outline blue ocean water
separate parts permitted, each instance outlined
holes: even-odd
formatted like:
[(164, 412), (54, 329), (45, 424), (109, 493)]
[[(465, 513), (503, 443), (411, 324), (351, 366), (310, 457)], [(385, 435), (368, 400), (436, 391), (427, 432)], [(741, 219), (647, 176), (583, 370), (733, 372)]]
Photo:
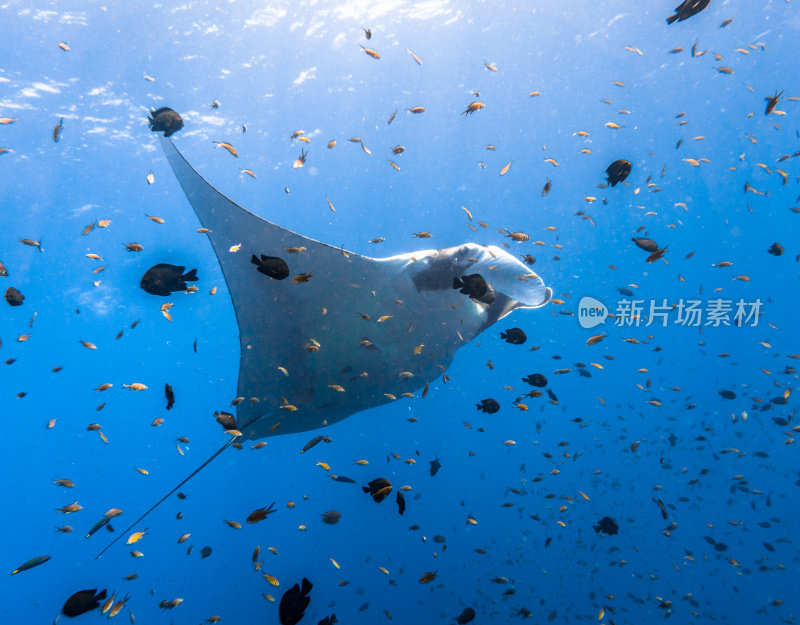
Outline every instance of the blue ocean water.
[[(78, 589), (101, 588), (130, 599), (118, 617), (145, 623), (277, 622), (281, 595), (305, 576), (314, 584), (303, 623), (316, 623), (333, 612), (341, 623), (450, 623), (470, 605), (480, 623), (593, 621), (623, 624), (655, 621), (793, 623), (800, 608), (795, 588), (800, 558), (793, 531), (799, 511), (795, 384), (800, 346), (797, 316), (798, 108), (796, 44), (800, 22), (791, 2), (732, 3), (714, 0), (700, 14), (668, 26), (673, 2), (470, 3), (373, 1), (367, 2), (124, 4), (1, 4), (0, 117), (0, 149), (0, 259), (9, 274), (0, 283), (25, 295), (23, 305), (0, 307), (5, 512), (0, 523), (7, 573), (37, 555), (51, 560), (1, 580), (0, 612), (8, 623), (50, 622)], [(447, 376), (430, 382), (429, 392), (362, 412), (323, 430), (271, 437), (262, 449), (229, 449), (136, 527), (148, 533), (134, 546), (121, 540), (98, 559), (94, 557), (138, 516), (228, 440), (212, 416), (236, 397), (239, 359), (238, 326), (219, 264), (146, 121), (149, 110), (164, 106), (180, 112), (186, 127), (172, 138), (191, 165), (232, 200), (285, 228), (357, 253), (378, 257), (474, 242), (536, 257), (531, 268), (554, 290), (554, 300), (541, 310), (517, 310), (458, 351)], [(691, 301), (760, 304), (760, 315), (737, 325), (680, 324), (677, 305)], [(159, 299), (138, 288), (143, 272), (158, 262), (198, 269), (198, 291)], [(392, 497), (377, 505), (360, 488), (378, 476), (409, 487), (402, 517)], [(602, 302), (614, 316), (590, 330), (579, 324), (579, 301), (586, 296)], [(626, 182), (604, 189), (606, 167), (619, 158), (633, 163)], [(524, 397), (530, 373), (543, 373), (554, 396)], [(652, 263), (630, 238), (651, 237), (666, 253)], [(244, 523), (249, 513), (274, 501), (278, 511), (259, 524)], [(91, 537), (85, 535), (110, 507), (125, 512)], [(667, 326), (648, 322), (651, 302), (668, 305)], [(592, 528), (606, 515), (618, 522), (619, 534), (603, 536)], [(528, 335), (524, 345), (507, 344), (499, 333), (516, 326)], [(639, 321), (622, 316), (624, 299), (643, 303)], [(502, 406), (494, 415), (477, 412), (475, 404), (491, 396)], [(332, 438), (301, 455), (299, 450), (317, 433)], [(321, 514), (334, 508), (343, 515), (335, 526), (322, 523)], [(163, 384), (174, 387), (175, 407), (166, 411)], [(765, 97), (782, 93), (772, 114), (765, 115)], [(65, 515), (55, 510), (76, 501), (84, 509)], [(303, 149), (309, 152), (304, 168), (291, 168)], [(356, 484), (334, 482), (330, 473), (352, 476)], [(96, 611), (77, 618), (86, 623), (106, 618)], [(531, 239), (515, 243), (506, 233), (525, 232)], [(486, 106), (469, 115), (460, 114), (476, 100)], [(166, 611), (158, 603), (179, 598), (181, 605)], [(213, 141), (234, 145), (237, 160)], [(289, 139), (299, 129), (310, 143)], [(74, 489), (52, 484), (70, 478)]]

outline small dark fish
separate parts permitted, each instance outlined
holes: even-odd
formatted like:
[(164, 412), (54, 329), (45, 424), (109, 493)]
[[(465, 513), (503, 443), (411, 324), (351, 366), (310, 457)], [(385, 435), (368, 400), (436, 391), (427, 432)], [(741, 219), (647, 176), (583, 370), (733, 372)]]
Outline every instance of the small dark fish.
[(726, 399), (732, 400), (736, 398), (736, 394), (732, 391), (728, 390), (720, 390), (718, 392), (720, 396)]
[(110, 519), (109, 517), (104, 515), (101, 519), (94, 524), (87, 533), (86, 538), (90, 538), (96, 532), (101, 529), (109, 523)]
[(666, 20), (668, 25), (673, 23), (676, 21), (683, 21), (697, 14), (705, 9), (709, 4), (711, 0), (683, 0), (683, 2), (674, 9), (675, 15), (669, 16)]
[(478, 410), (488, 414), (493, 414), (497, 412), (500, 408), (500, 404), (496, 400), (491, 398), (483, 399), (479, 404), (475, 404)]
[(776, 92), (775, 96), (769, 96), (764, 98), (767, 102), (765, 111), (765, 115), (769, 115), (774, 111), (779, 99), (783, 93), (783, 91), (779, 92)]
[(279, 604), (279, 618), (281, 625), (295, 625), (302, 619), (310, 601), (309, 593), (312, 588), (312, 584), (305, 578), (302, 579), (302, 587), (296, 584), (284, 593)]
[(430, 474), (431, 476), (435, 476), (441, 467), (441, 465), (438, 458), (435, 459), (431, 461), (430, 462)]
[(551, 188), (551, 181), (547, 180), (542, 190), (542, 197), (544, 197), (550, 192)]
[(550, 389), (546, 389), (548, 395), (552, 401), (558, 401), (558, 399), (554, 392)]
[(645, 261), (648, 263), (652, 263), (662, 258), (667, 251), (669, 246), (665, 246), (664, 248), (658, 249), (650, 254)]
[(177, 598), (170, 600), (161, 600), (159, 603), (159, 607), (166, 611), (167, 610), (171, 610), (177, 607), (183, 602), (183, 598)]
[(269, 507), (265, 507), (259, 508), (250, 513), (246, 520), (246, 522), (251, 524), (259, 522), (267, 518), (268, 515), (277, 511), (274, 509), (275, 501)]
[(364, 35), (367, 40), (370, 40), (372, 36), (372, 32), (371, 29), (367, 29), (362, 27), (362, 31), (364, 32)]
[(607, 181), (613, 188), (617, 184), (624, 181), (629, 175), (632, 169), (632, 165), (630, 161), (619, 159), (610, 164), (606, 170), (607, 177)]
[(8, 304), (13, 307), (20, 306), (25, 298), (23, 294), (20, 291), (13, 287), (8, 287), (5, 293), (5, 298)]
[(100, 607), (100, 602), (106, 598), (107, 591), (104, 589), (98, 593), (96, 589), (78, 591), (67, 599), (60, 612), (67, 617), (75, 617)]
[(31, 239), (23, 238), (17, 240), (25, 245), (37, 248), (40, 253), (44, 251), (41, 246), (41, 237), (38, 241)]
[(329, 510), (321, 515), (323, 523), (332, 525), (338, 523), (341, 517), (341, 513), (336, 510)]
[(462, 612), (456, 619), (457, 625), (465, 625), (471, 622), (475, 618), (476, 614), (475, 610), (471, 607), (466, 607)]
[(152, 112), (148, 119), (151, 131), (156, 132), (163, 131), (165, 137), (169, 137), (176, 132), (182, 129), (184, 125), (182, 118), (177, 112), (167, 107), (162, 107)]
[(536, 260), (532, 255), (528, 254), (529, 255), (524, 255), (521, 257), (524, 262), (529, 265), (531, 265), (535, 264)]
[(377, 504), (385, 499), (390, 493), (392, 489), (391, 483), (386, 478), (378, 478), (369, 482), (368, 486), (363, 486), (362, 491), (369, 494)]
[(174, 292), (184, 291), (187, 287), (186, 282), (197, 281), (196, 268), (184, 274), (185, 267), (162, 263), (160, 263), (147, 270), (140, 282), (140, 287), (150, 294), (164, 296), (168, 296)]
[(614, 535), (618, 534), (618, 525), (615, 520), (605, 515), (593, 528), (597, 533), (601, 533), (605, 535)]
[(454, 276), (453, 283), (453, 289), (460, 290), (459, 292), (475, 299), (479, 299), (486, 295), (489, 291), (488, 285), (484, 279), (480, 274), (471, 274), (460, 278)]
[(166, 409), (169, 410), (173, 407), (175, 399), (173, 389), (170, 384), (166, 383), (165, 386), (165, 395), (167, 403)]
[(619, 287), (617, 289), (620, 294), (627, 297), (631, 297), (634, 296), (634, 292), (630, 289), (626, 287)]
[(27, 561), (21, 565), (10, 574), (14, 575), (20, 572), (33, 568), (42, 564), (46, 562), (52, 558), (48, 555), (42, 555), (33, 558)]
[(337, 617), (336, 619), (335, 613), (332, 613), (332, 614), (326, 617), (319, 621), (317, 625), (332, 625), (338, 622)]
[(331, 478), (335, 481), (345, 483), (356, 483), (354, 482), (356, 481), (351, 478), (345, 476), (337, 475), (332, 475)]
[(230, 413), (221, 411), (219, 412), (215, 412), (214, 416), (215, 416), (217, 422), (226, 430), (237, 430), (237, 425), (235, 417)]
[(650, 239), (646, 238), (632, 238), (632, 241), (641, 249), (650, 253), (658, 252), (658, 244), (654, 241)]
[(55, 143), (59, 143), (61, 132), (63, 128), (63, 118), (61, 118), (57, 125), (54, 128), (52, 134), (53, 140)]
[(665, 504), (659, 499), (652, 498), (652, 500), (659, 508), (661, 512), (662, 517), (665, 521), (668, 517), (668, 513)]
[(547, 380), (545, 376), (536, 372), (535, 374), (531, 374), (521, 380), (535, 387), (544, 388), (547, 384)]
[(300, 452), (301, 454), (309, 450), (315, 446), (323, 440), (323, 436), (319, 435), (313, 438), (302, 448)]
[(511, 328), (501, 333), (500, 338), (506, 341), (507, 343), (515, 345), (520, 345), (526, 343), (527, 337), (523, 330), (519, 328)]
[(784, 250), (781, 244), (775, 241), (768, 250), (768, 254), (769, 253), (777, 257), (782, 255)]
[(212, 548), (209, 546), (205, 546), (200, 550), (201, 559), (204, 559), (210, 556), (212, 552)]
[(256, 256), (252, 254), (251, 263), (257, 266), (257, 271), (271, 278), (278, 280), (282, 280), (289, 276), (290, 271), (287, 263), (282, 258), (267, 256), (262, 254), (259, 260)]
[(405, 501), (404, 495), (403, 495), (402, 491), (398, 490), (396, 494), (396, 502), (398, 506), (398, 514), (403, 515), (406, 506)]

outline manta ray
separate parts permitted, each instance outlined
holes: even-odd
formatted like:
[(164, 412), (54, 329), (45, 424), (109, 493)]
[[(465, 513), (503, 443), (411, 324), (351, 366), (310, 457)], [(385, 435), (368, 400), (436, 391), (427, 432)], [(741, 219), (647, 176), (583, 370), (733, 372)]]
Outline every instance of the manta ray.
[[(332, 246), (289, 231), (239, 206), (206, 181), (186, 160), (170, 139), (159, 139), (179, 183), (205, 231), (218, 260), (231, 297), (239, 329), (240, 355), (238, 385), (237, 428), (244, 438), (255, 440), (268, 436), (312, 430), (332, 424), (351, 415), (419, 391), (447, 371), (458, 349), (517, 308), (539, 308), (547, 303), (553, 293), (531, 269), (499, 247), (470, 243), (438, 250), (424, 250), (383, 258), (372, 258)], [(490, 287), (490, 295), (476, 298), (463, 293), (453, 283), (477, 274)]]
[(234, 442), (318, 429), (365, 410), (403, 398), (425, 388), (448, 369), (458, 348), (516, 309), (543, 307), (553, 293), (531, 269), (499, 247), (468, 243), (438, 250), (424, 250), (383, 258), (371, 258), (308, 238), (276, 225), (233, 202), (202, 177), (181, 154), (171, 139), (160, 137), (163, 150), (218, 259), (230, 295), (239, 328), (240, 351), (236, 425), (226, 443), (118, 536), (124, 535)]

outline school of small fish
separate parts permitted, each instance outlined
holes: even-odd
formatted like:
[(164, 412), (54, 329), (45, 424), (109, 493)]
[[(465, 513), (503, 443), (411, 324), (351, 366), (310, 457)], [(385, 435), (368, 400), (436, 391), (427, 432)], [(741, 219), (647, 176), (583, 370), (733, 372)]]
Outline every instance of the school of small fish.
[[(175, 526), (153, 517), (151, 526), (127, 532), (116, 529), (123, 494), (106, 485), (101, 494), (59, 472), (40, 488), (43, 508), (56, 524), (50, 555), (29, 544), (30, 558), (8, 566), (13, 577), (37, 568), (72, 578), (73, 592), (56, 598), (65, 617), (97, 611), (109, 618), (146, 604), (169, 614), (186, 610), (192, 588), (140, 576), (139, 562), (163, 557), (167, 569), (183, 558), (225, 587), (224, 575), (235, 568), (262, 581), (264, 611), (284, 625), (296, 625), (310, 610), (327, 625), (368, 612), (372, 622), (391, 621), (412, 588), (422, 585), (439, 622), (469, 623), (479, 617), (564, 622), (577, 618), (624, 624), (634, 606), (683, 623), (715, 618), (722, 602), (747, 594), (746, 615), (791, 624), (800, 612), (798, 597), (773, 591), (800, 574), (800, 555), (791, 529), (800, 509), (794, 396), (800, 341), (771, 320), (769, 294), (757, 290), (763, 266), (786, 275), (787, 288), (797, 288), (790, 262), (800, 262), (799, 230), (783, 233), (780, 242), (764, 238), (757, 228), (768, 203), (779, 203), (800, 219), (800, 197), (792, 199), (800, 183), (800, 130), (788, 131), (800, 102), (790, 83), (756, 94), (747, 60), (770, 51), (761, 39), (727, 50), (699, 50), (697, 41), (664, 50), (648, 50), (644, 43), (616, 46), (654, 72), (667, 56), (682, 54), (686, 63), (708, 63), (708, 90), (721, 81), (740, 81), (753, 130), (732, 147), (724, 169), (742, 190), (741, 207), (704, 206), (684, 188), (718, 164), (704, 155), (703, 146), (714, 139), (697, 115), (669, 109), (675, 146), (649, 146), (648, 161), (626, 152), (616, 137), (648, 119), (624, 100), (640, 78), (622, 74), (597, 96), (595, 122), (575, 118), (575, 153), (594, 160), (596, 178), (565, 200), (565, 170), (575, 166), (575, 155), (536, 152), (547, 174), (536, 180), (517, 155), (503, 153), (502, 141), (480, 145), (486, 160), (477, 165), (499, 185), (516, 176), (529, 176), (534, 202), (568, 211), (582, 243), (616, 250), (603, 275), (623, 301), (659, 297), (658, 306), (631, 311), (627, 324), (616, 325), (621, 312), (610, 309), (607, 322), (569, 346), (543, 335), (520, 312), (477, 346), (487, 387), (462, 389), (471, 412), (440, 415), (470, 448), (444, 440), (434, 453), (419, 447), (393, 451), (391, 430), (380, 432), (385, 440), (348, 442), (333, 428), (313, 435), (282, 468), (265, 455), (260, 460), (267, 483), (252, 483), (248, 502), (216, 503), (225, 493), (203, 492), (196, 482), (175, 488)], [(212, 414), (214, 409), (168, 380), (169, 362), (157, 376), (142, 368), (142, 379), (116, 377), (113, 364), (97, 360), (114, 340), (137, 335), (139, 320), (131, 320), (112, 340), (100, 327), (94, 336), (73, 336), (67, 323), (64, 332), (89, 381), (84, 389), (69, 389), (83, 404), (123, 393), (137, 398), (158, 393), (164, 412), (136, 416), (151, 431), (163, 430), (186, 403)], [(758, 333), (729, 334), (724, 352), (711, 333), (734, 331), (735, 321), (696, 329), (696, 351), (682, 357), (704, 363), (712, 387), (705, 395), (694, 380), (675, 374), (671, 340), (658, 335), (665, 315), (685, 315), (683, 299), (727, 300), (760, 298), (765, 305), (738, 325), (758, 325)], [(413, 122), (431, 115), (430, 105), (412, 100), (374, 121), (407, 129), (392, 144), (379, 146), (367, 136), (323, 140), (300, 129), (286, 132), (297, 157), (282, 164), (281, 176), (356, 143), (365, 159), (378, 152), (400, 177), (414, 158)], [(569, 263), (573, 235), (567, 227), (543, 224), (536, 214), (525, 224), (491, 224), (476, 219), (478, 207), (456, 206), (469, 232), (494, 235), (528, 265)], [(36, 348), (35, 318), (50, 306), (24, 294), (26, 262), (0, 264), (7, 306), (28, 314), (2, 317), (0, 348), (14, 353), (4, 360), (9, 367)], [(146, 263), (138, 286), (149, 294), (173, 298), (156, 308), (164, 334), (191, 315), (183, 295), (218, 290), (187, 266)], [(114, 233), (110, 212), (74, 232), (87, 245), (70, 268), (92, 274), (95, 289), (115, 277), (98, 234), (105, 229), (132, 258), (155, 252), (139, 233)], [(401, 58), (421, 71), (431, 66), (421, 44), (381, 43), (387, 32), (354, 25), (364, 39), (351, 54), (374, 68)], [(93, 589), (59, 552), (58, 541), (78, 540), (88, 563), (111, 537), (125, 540), (103, 554), (128, 572)], [(529, 104), (546, 104), (548, 93), (523, 85), (517, 94), (482, 89), (453, 104), (453, 124), (479, 125), (498, 98), (529, 98)], [(585, 592), (585, 604), (557, 604), (545, 580), (572, 566), (589, 572), (595, 584)], [(359, 560), (336, 533), (351, 524), (397, 526), (399, 516), (406, 529), (364, 549), (371, 554)], [(90, 435), (101, 449), (126, 444), (112, 436), (116, 414), (102, 402), (80, 416), (79, 436)], [(128, 488), (147, 489), (147, 504), (164, 490), (164, 467), (150, 450), (136, 455)], [(708, 0), (683, 0), (666, 19), (677, 44), (684, 20), (712, 19), (725, 5)], [(249, 184), (277, 175), (236, 166), (257, 156), (236, 148), (232, 137), (208, 145)], [(252, 255), (253, 271), (306, 288), (313, 272), (292, 275), (282, 258)], [(204, 514), (217, 524), (219, 536), (196, 533), (179, 506), (191, 497), (205, 497)], [(271, 502), (270, 482), (287, 480), (301, 462), (320, 474), (312, 483), (293, 482), (294, 499)], [(431, 418), (415, 403), (449, 391), (445, 375), (418, 394), (404, 393), (411, 406), (407, 427), (421, 427)], [(686, 250), (680, 232), (711, 210), (719, 231), (706, 230), (707, 250)], [(549, 308), (553, 318), (576, 326), (582, 293), (558, 291)], [(167, 107), (152, 107), (147, 118), (150, 129), (171, 136), (185, 128), (181, 114)], [(714, 240), (733, 230), (746, 232), (750, 266), (739, 267), (741, 254), (722, 255)], [(76, 123), (61, 117), (43, 132), (51, 149), (65, 149), (75, 141)], [(220, 410), (213, 414), (236, 450), (262, 450), (267, 442), (244, 445), (233, 414)], [(50, 254), (48, 232), (19, 232), (13, 243), (33, 255)], [(487, 291), (486, 280), (475, 274), (453, 277), (461, 293), (478, 301)], [(65, 409), (35, 416), (46, 436), (74, 418)], [(723, 386), (712, 381), (715, 366), (736, 361), (741, 376)], [(189, 436), (170, 430), (169, 452), (181, 458), (192, 451)], [(7, 115), (0, 103), (0, 146), (6, 128), (26, 126), (24, 109)], [(640, 225), (622, 234), (605, 212), (628, 210)], [(249, 553), (226, 553), (218, 545), (229, 540), (225, 533), (242, 535)], [(208, 601), (204, 623), (226, 622), (226, 604)], [(631, 493), (624, 482), (627, 473), (647, 476), (651, 491)], [(487, 475), (497, 498), (476, 500), (470, 489)], [(325, 557), (326, 573), (304, 563), (305, 543)], [(503, 74), (503, 64), (475, 58), (473, 64), (491, 79)], [(350, 208), (326, 196), (320, 207), (331, 220)], [(761, 142), (770, 145), (772, 161), (754, 162), (747, 152)], [(651, 543), (655, 535), (669, 557), (654, 560), (638, 545)], [(170, 218), (142, 213), (142, 228), (169, 228)], [(6, 393), (19, 400), (43, 391), (32, 382)], [(763, 356), (759, 362), (738, 356), (741, 339)], [(315, 489), (336, 492), (339, 510), (323, 504)], [(521, 563), (541, 571), (537, 586), (519, 573)], [(775, 458), (796, 463), (794, 473), (769, 469)], [(348, 464), (330, 459), (339, 444), (353, 454)], [(298, 375), (290, 363), (277, 362), (269, 374)], [(434, 228), (406, 233), (417, 240), (437, 240)], [(652, 275), (666, 287), (658, 292), (638, 284)], [(461, 476), (448, 468), (465, 460), (477, 466)], [(706, 577), (714, 590), (684, 582), (689, 575)], [(46, 365), (53, 376), (70, 364), (59, 357)], [(75, 57), (78, 45), (61, 41), (52, 47)], [(198, 341), (181, 347), (181, 360), (198, 353)], [(143, 182), (157, 187), (166, 176), (149, 171)], [(392, 324), (392, 315), (363, 316), (363, 321)], [(384, 232), (363, 243), (378, 246), (396, 233)], [(520, 356), (531, 364), (524, 372), (506, 364)], [(321, 350), (311, 327), (305, 351)], [(297, 531), (274, 529), (282, 516)], [(348, 393), (348, 386), (330, 384), (330, 394)], [(502, 476), (495, 468), (511, 463), (518, 468)], [(225, 110), (221, 96), (204, 109)], [(14, 158), (17, 148), (1, 147), (3, 158)], [(733, 21), (730, 17), (712, 27), (725, 30)], [(281, 408), (289, 413), (297, 409), (287, 398)], [(292, 439), (276, 438), (268, 446), (277, 447)], [(305, 247), (282, 250), (302, 257)], [(449, 583), (447, 599), (434, 599)], [(236, 396), (227, 409), (249, 400)], [(622, 370), (618, 361), (639, 364)]]

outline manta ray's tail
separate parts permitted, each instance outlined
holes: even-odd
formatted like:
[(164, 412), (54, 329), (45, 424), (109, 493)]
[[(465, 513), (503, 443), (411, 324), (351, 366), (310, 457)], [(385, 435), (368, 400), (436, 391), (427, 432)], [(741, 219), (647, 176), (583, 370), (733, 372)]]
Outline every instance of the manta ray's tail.
[[(141, 515), (95, 556), (95, 560), (99, 558), (121, 538), (126, 535), (146, 517), (158, 507), (180, 488), (189, 481), (217, 457), (230, 446), (244, 436), (240, 433), (233, 436), (186, 477), (163, 496)], [(263, 417), (265, 415), (262, 414), (247, 422), (242, 429), (245, 429)]]
[(146, 517), (180, 488), (196, 475), (239, 438), (239, 436), (234, 436), (223, 445), (190, 474), (167, 493), (141, 515), (102, 550), (97, 555), (95, 559), (99, 558), (121, 538), (126, 535)]

